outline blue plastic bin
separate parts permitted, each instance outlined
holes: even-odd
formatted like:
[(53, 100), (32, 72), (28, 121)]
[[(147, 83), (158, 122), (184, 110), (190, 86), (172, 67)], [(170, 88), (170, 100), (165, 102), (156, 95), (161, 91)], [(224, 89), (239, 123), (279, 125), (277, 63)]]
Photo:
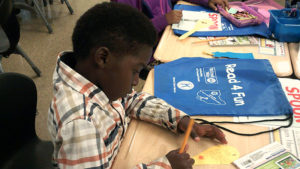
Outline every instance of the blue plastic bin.
[(300, 42), (300, 17), (299, 10), (296, 11), (296, 16), (290, 16), (290, 13), (291, 9), (285, 8), (287, 9), (277, 10), (269, 10), (270, 14), (270, 19), (269, 28), (270, 30), (274, 35), (277, 40), (281, 42)]

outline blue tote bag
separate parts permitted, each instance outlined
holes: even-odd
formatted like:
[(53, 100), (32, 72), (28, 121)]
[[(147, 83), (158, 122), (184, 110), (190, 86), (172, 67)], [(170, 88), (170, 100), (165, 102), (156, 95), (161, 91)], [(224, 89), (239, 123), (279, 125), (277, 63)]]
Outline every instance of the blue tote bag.
[(170, 104), (190, 115), (229, 116), (261, 116), (288, 115), (292, 113), (292, 109), (282, 89), (281, 85), (272, 68), (268, 60), (242, 59), (216, 59), (194, 58), (182, 58), (177, 60), (157, 66), (155, 68), (154, 95), (165, 100)]

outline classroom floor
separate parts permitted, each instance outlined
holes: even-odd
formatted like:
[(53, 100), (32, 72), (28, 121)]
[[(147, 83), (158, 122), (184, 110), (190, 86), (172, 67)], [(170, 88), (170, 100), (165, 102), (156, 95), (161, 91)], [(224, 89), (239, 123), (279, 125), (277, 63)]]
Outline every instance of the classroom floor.
[[(47, 18), (51, 25), (53, 30), (52, 34), (48, 33), (47, 29), (41, 19), (34, 14), (27, 11), (22, 10), (19, 15), (19, 19), (21, 26), (21, 35), (19, 45), (28, 55), (30, 58), (42, 72), (42, 77), (37, 77), (35, 73), (23, 58), (19, 55), (10, 55), (10, 58), (2, 58), (2, 65), (5, 72), (16, 72), (24, 74), (32, 78), (37, 86), (38, 96), (38, 114), (36, 118), (36, 132), (39, 137), (44, 140), (50, 140), (50, 138), (47, 127), (47, 118), (48, 110), (52, 96), (52, 76), (55, 66), (58, 53), (65, 50), (72, 50), (71, 36), (76, 22), (77, 20), (84, 12), (95, 4), (109, 0), (69, 0), (70, 3), (74, 11), (73, 15), (70, 14), (65, 4), (61, 4), (59, 0), (54, 0), (53, 5), (49, 5), (44, 8)], [(139, 85), (134, 88), (139, 91), (143, 88), (144, 81), (141, 79)], [(275, 0), (282, 5), (284, 4), (284, 0)]]

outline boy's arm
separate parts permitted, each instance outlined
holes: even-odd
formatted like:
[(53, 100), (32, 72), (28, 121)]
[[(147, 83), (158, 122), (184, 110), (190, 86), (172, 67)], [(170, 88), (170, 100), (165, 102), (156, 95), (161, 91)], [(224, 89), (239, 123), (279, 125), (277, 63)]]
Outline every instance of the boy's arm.
[(145, 93), (139, 93), (133, 92), (128, 97), (124, 99), (125, 105), (124, 109), (125, 107), (126, 114), (134, 118), (139, 119), (153, 123), (164, 127), (174, 132), (177, 132), (177, 126), (180, 120), (185, 116), (187, 116), (185, 113), (175, 108), (167, 103), (163, 100), (149, 94)]

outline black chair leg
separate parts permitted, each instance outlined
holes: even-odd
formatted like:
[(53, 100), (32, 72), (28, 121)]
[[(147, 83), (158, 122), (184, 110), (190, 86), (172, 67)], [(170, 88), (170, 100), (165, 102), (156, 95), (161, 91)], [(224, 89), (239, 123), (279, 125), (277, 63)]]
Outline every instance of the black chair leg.
[(44, 14), (40, 8), (37, 0), (33, 0), (34, 5), (37, 13), (42, 19), (44, 22), (47, 28), (49, 33), (52, 33), (53, 32), (52, 28), (48, 22)]
[(3, 73), (4, 72), (2, 66), (2, 61), (1, 63), (2, 59), (2, 55), (0, 55), (0, 73)]
[(67, 6), (69, 10), (70, 14), (73, 14), (73, 10), (69, 2), (67, 1), (69, 0), (61, 0), (64, 1)]
[(51, 26), (48, 22), (45, 15), (44, 14), (39, 6), (39, 4), (37, 0), (33, 0), (32, 2), (34, 7), (31, 6), (25, 3), (21, 2), (14, 2), (14, 7), (18, 9), (25, 9), (35, 13), (40, 16), (47, 28), (49, 33), (52, 33), (53, 31)]
[(16, 53), (21, 55), (28, 63), (37, 75), (38, 76), (40, 77), (41, 76), (41, 72), (38, 68), (31, 60), (23, 50), (17, 45), (16, 49)]

